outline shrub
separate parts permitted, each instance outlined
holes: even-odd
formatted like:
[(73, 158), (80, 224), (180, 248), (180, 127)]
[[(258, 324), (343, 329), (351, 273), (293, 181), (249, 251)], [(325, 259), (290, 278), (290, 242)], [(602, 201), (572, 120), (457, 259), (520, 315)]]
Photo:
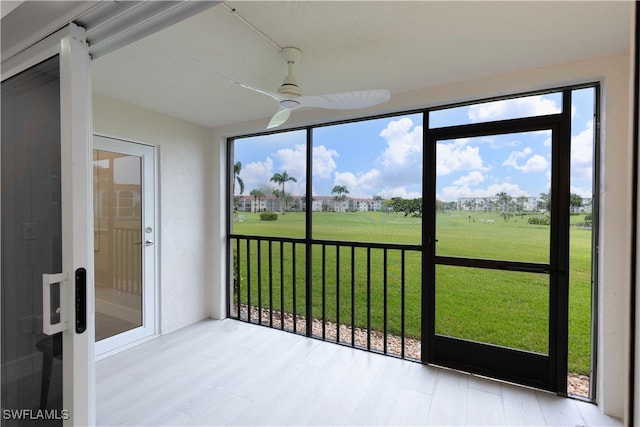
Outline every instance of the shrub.
[(276, 221), (278, 218), (278, 214), (274, 212), (262, 212), (264, 213), (260, 213), (260, 220), (263, 221)]
[(546, 217), (532, 217), (528, 219), (528, 223), (534, 225), (550, 225), (550, 219)]
[(589, 214), (584, 217), (584, 221), (587, 223), (591, 223), (592, 221), (592, 214)]

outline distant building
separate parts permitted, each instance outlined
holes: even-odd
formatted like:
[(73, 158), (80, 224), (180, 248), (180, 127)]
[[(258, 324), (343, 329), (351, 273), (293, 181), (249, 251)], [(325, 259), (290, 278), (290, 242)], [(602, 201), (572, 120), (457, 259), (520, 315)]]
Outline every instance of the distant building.
[[(312, 211), (317, 212), (331, 212), (378, 211), (382, 209), (382, 199), (375, 200), (372, 198), (359, 198), (347, 197), (342, 201), (336, 200), (335, 196), (312, 196)], [(278, 212), (282, 211), (282, 200), (272, 195), (268, 195), (259, 198), (249, 195), (236, 195), (234, 198), (235, 207), (238, 211), (249, 212), (258, 212), (267, 211)], [(287, 203), (287, 211), (306, 211), (306, 200), (305, 196), (293, 196)]]
[(535, 211), (543, 211), (546, 209), (542, 205), (543, 201), (538, 197), (513, 197), (508, 206), (503, 206), (504, 203), (496, 196), (490, 196), (486, 197), (462, 197), (457, 199), (457, 210), (490, 212), (507, 210), (510, 211), (526, 211), (530, 212)]

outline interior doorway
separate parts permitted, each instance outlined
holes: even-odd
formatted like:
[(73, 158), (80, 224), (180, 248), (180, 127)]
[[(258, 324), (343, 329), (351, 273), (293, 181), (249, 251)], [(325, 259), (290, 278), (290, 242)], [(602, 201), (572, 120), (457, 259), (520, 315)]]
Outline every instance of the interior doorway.
[(155, 334), (156, 330), (155, 233), (155, 159), (154, 147), (100, 136), (95, 136), (93, 153), (94, 243), (96, 288), (95, 297), (96, 319), (95, 327), (96, 354), (99, 355)]

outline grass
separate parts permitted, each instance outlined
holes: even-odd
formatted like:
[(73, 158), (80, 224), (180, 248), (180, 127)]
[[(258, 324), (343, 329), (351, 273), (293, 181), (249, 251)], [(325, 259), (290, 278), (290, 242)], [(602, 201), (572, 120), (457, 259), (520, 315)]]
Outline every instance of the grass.
[[(543, 274), (501, 271), (438, 265), (436, 269), (436, 331), (441, 334), (541, 353), (548, 353), (548, 276)], [(353, 315), (356, 326), (366, 327), (369, 315), (372, 329), (383, 330), (385, 322), (382, 308), (386, 294), (387, 312), (386, 323), (389, 333), (399, 334), (402, 328), (401, 309), (401, 252), (396, 250), (387, 250), (386, 263), (382, 249), (355, 248), (353, 265), (350, 248), (326, 247), (313, 245), (312, 250), (312, 310), (314, 317), (349, 324)], [(506, 222), (496, 213), (466, 214), (459, 211), (437, 215), (436, 255), (547, 263), (549, 259), (549, 226), (529, 225), (526, 217), (513, 217)], [(262, 263), (258, 270), (256, 241), (251, 243), (251, 263), (246, 264), (247, 247), (241, 242), (241, 301), (246, 302), (250, 290), (251, 304), (257, 305), (260, 293), (262, 306), (292, 312), (303, 314), (305, 310), (305, 248), (296, 244), (295, 253), (291, 244), (261, 243)], [(590, 369), (591, 321), (591, 230), (571, 226), (569, 337), (569, 369), (571, 373), (588, 374)], [(357, 212), (353, 213), (313, 213), (313, 238), (318, 239), (370, 242), (421, 244), (421, 219), (392, 213)], [(406, 336), (421, 337), (421, 252), (405, 252), (405, 314), (404, 325)], [(286, 213), (273, 222), (259, 221), (258, 214), (242, 213), (243, 221), (233, 223), (235, 234), (304, 238), (305, 222), (304, 213)], [(267, 261), (270, 250), (274, 262), (269, 272)], [(572, 223), (583, 222), (583, 215), (571, 217)], [(384, 287), (384, 274), (388, 277), (386, 293)], [(351, 311), (351, 298), (355, 301), (355, 311)], [(366, 309), (368, 300), (371, 305), (370, 314)], [(367, 284), (367, 270), (371, 279)]]

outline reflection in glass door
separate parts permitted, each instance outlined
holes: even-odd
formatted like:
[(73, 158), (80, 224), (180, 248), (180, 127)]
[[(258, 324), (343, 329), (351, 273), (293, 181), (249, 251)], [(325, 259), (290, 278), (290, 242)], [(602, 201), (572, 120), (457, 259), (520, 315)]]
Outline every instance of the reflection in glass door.
[[(42, 328), (43, 298), (42, 275), (62, 272), (60, 85), (59, 58), (54, 57), (2, 83), (2, 142), (1, 147), (2, 205), (2, 309), (2, 409), (31, 410), (44, 409), (62, 411), (62, 333), (44, 335)], [(59, 288), (51, 298), (52, 314), (60, 305)], [(13, 420), (3, 420), (3, 425), (20, 425), (26, 421), (17, 418)], [(62, 417), (56, 420), (47, 420), (40, 425), (62, 425)]]
[(94, 149), (94, 200), (95, 212), (94, 231), (95, 236), (94, 245), (96, 288), (96, 342), (141, 326), (142, 322), (142, 249), (141, 238), (142, 234), (141, 201), (141, 157)]
[(93, 162), (94, 184), (94, 234), (96, 333), (97, 355), (155, 333), (154, 273), (153, 174), (153, 148), (137, 144), (95, 136)]

